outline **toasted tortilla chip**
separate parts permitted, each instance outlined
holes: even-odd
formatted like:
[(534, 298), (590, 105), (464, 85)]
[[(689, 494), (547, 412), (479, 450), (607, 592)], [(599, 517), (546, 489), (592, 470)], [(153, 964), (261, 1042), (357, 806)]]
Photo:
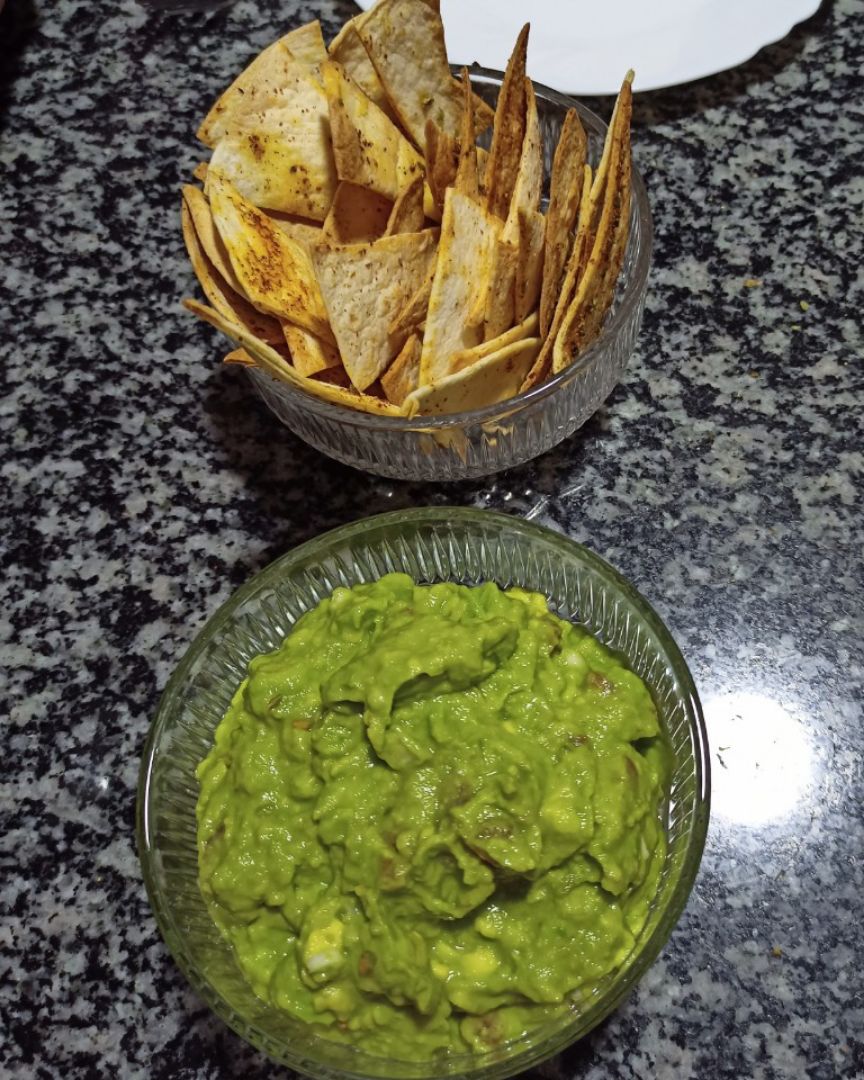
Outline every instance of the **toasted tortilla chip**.
[(195, 179), (202, 183), (206, 181), (208, 166), (206, 162), (199, 162), (194, 169), (192, 174)]
[(266, 211), (267, 215), (281, 231), (290, 238), (303, 246), (308, 251), (323, 239), (323, 230), (321, 224), (311, 222), (298, 216), (275, 211)]
[(539, 337), (531, 337), (507, 345), (469, 366), (434, 383), (419, 387), (404, 400), (402, 407), (405, 415), (447, 415), (467, 411), (507, 400), (515, 395), (538, 353), (541, 345)]
[(223, 363), (228, 364), (237, 364), (247, 367), (251, 367), (255, 366), (255, 360), (242, 348), (237, 348), (226, 354), (223, 359)]
[(403, 339), (394, 336), (389, 332), (390, 323), (427, 276), (436, 251), (438, 232), (430, 229), (419, 233), (405, 233), (383, 238), (372, 243), (321, 247), (313, 254), (315, 269), (345, 369), (357, 390), (365, 390), (383, 373), (403, 344)]
[(250, 301), (260, 310), (285, 319), (332, 343), (334, 339), (327, 320), (327, 314), (309, 257), (303, 246), (290, 238), (265, 214), (243, 198), (230, 182), (210, 170), (209, 184), (211, 208), (216, 226), (229, 254), (234, 271)]
[(500, 224), (486, 212), (483, 205), (451, 187), (446, 193), (440, 245), (427, 313), (421, 362), (421, 385), (436, 381), (450, 373), (450, 362), (453, 354), (480, 343), (483, 336), (483, 320), (490, 277), (490, 269)]
[(623, 84), (617, 100), (611, 128), (611, 146), (601, 215), (591, 253), (578, 287), (555, 339), (552, 367), (556, 373), (567, 367), (596, 337), (611, 305), (628, 237), (632, 171), (630, 144), (630, 124), (632, 112), (631, 74)]
[(575, 228), (583, 184), (587, 147), (587, 137), (576, 109), (570, 109), (565, 118), (555, 152), (551, 175), (550, 194), (546, 223), (545, 246), (540, 311), (540, 335), (545, 337), (550, 328), (570, 249), (571, 232)]
[(420, 357), (422, 346), (422, 340), (418, 334), (412, 334), (407, 339), (399, 353), (381, 377), (381, 385), (388, 400), (396, 405), (401, 405), (407, 396), (419, 386)]
[[(331, 136), (338, 178), (370, 189), (394, 202), (410, 181), (425, 171), (422, 157), (386, 115), (355, 85), (348, 79), (336, 63), (328, 61), (321, 67), (329, 106)], [(439, 217), (429, 192), (424, 201), (427, 216)]]
[(386, 223), (385, 235), (394, 235), (400, 233), (420, 232), (425, 224), (424, 201), (425, 182), (423, 176), (416, 176), (400, 194), (393, 206), (392, 211)]
[[(201, 190), (191, 185), (184, 185), (182, 195), (200, 245), (208, 259), (219, 275), (231, 289), (243, 296), (244, 291), (234, 271), (226, 248), (215, 226), (209, 203)], [(184, 217), (184, 237), (186, 226)]]
[(327, 58), (327, 49), (324, 41), (320, 24), (317, 19), (295, 29), (281, 38), (281, 43), (295, 59), (314, 69), (319, 67)]
[(255, 336), (275, 345), (282, 341), (281, 328), (277, 320), (260, 312), (242, 295), (233, 289), (219, 273), (207, 256), (194, 226), (194, 221), (188, 203), (184, 198), (181, 205), (181, 216), (183, 236), (193, 268), (207, 298), (220, 314), (243, 327)]
[(519, 226), (519, 253), (514, 294), (514, 314), (517, 321), (522, 320), (537, 307), (541, 292), (546, 219), (543, 214), (536, 210), (527, 212), (520, 210), (518, 214)]
[(198, 139), (211, 148), (245, 117), (252, 113), (259, 112), (278, 102), (292, 64), (296, 61), (305, 66), (311, 75), (315, 76), (317, 67), (326, 57), (326, 50), (318, 21), (300, 27), (265, 48), (234, 81), (215, 103), (198, 130)]
[(492, 340), (486, 341), (470, 349), (464, 350), (454, 355), (451, 361), (452, 374), (464, 369), (507, 346), (526, 338), (536, 336), (538, 327), (538, 314), (533, 312), (521, 322)]
[(521, 387), (520, 392), (524, 392), (547, 378), (551, 370), (552, 356), (556, 338), (587, 261), (585, 254), (591, 240), (590, 225), (590, 199), (594, 172), (589, 164), (585, 164), (583, 171), (583, 181), (578, 218), (577, 230), (568, 259), (563, 283), (557, 300), (551, 325), (539, 354)]
[(290, 323), (283, 321), (281, 325), (285, 341), (291, 353), (292, 363), (300, 375), (307, 377), (341, 365), (341, 358), (336, 347), (323, 341), (307, 331)]
[(480, 196), (474, 119), (470, 81), (467, 68), (463, 67), (461, 74), (462, 98), (462, 114), (459, 139), (459, 157), (457, 171), (453, 185), (461, 192), (476, 200)]
[(427, 276), (391, 323), (389, 328), (392, 335), (398, 337), (415, 329), (425, 322), (436, 268), (437, 264), (433, 263)]
[[(337, 243), (352, 243), (376, 240), (384, 235), (393, 206), (393, 202), (369, 189), (341, 180), (323, 228), (323, 239)], [(422, 198), (422, 177), (420, 181)]]
[(526, 110), (525, 89), (527, 44), (530, 25), (524, 24), (508, 63), (504, 79), (499, 94), (485, 179), (487, 209), (503, 221), (507, 216), (519, 169), (526, 124)]
[(429, 119), (426, 125), (425, 157), (427, 181), (434, 201), (439, 213), (443, 212), (444, 200), (446, 189), (454, 185), (459, 163), (459, 145), (456, 138), (443, 131), (433, 120)]
[(489, 282), (484, 314), (484, 340), (488, 341), (497, 337), (512, 326), (516, 320), (515, 311), (515, 291), (519, 260), (518, 231), (514, 242), (504, 237), (503, 233), (498, 236), (493, 251)]
[[(444, 131), (454, 136), (459, 133), (461, 118), (461, 89), (450, 73), (440, 14), (422, 0), (380, 0), (356, 28), (402, 127), (418, 147), (425, 150), (426, 122), (432, 116)], [(477, 131), (485, 130), (491, 121), (492, 111), (481, 99), (474, 97)]]
[(384, 415), (401, 415), (402, 410), (378, 398), (357, 393), (330, 382), (300, 376), (288, 361), (271, 346), (247, 332), (243, 327), (222, 316), (215, 310), (190, 299), (185, 299), (182, 305), (198, 317), (225, 334), (248, 352), (255, 362), (255, 366), (263, 369), (276, 380), (288, 383), (296, 388), (333, 404), (342, 405), (361, 411)]
[(243, 196), (259, 207), (296, 214), (322, 222), (330, 208), (337, 182), (336, 166), (330, 142), (328, 101), (323, 88), (302, 63), (291, 61), (282, 69), (282, 82), (274, 101), (264, 110), (247, 113), (232, 125), (216, 146), (209, 167), (228, 178)]
[(376, 71), (357, 32), (356, 22), (366, 16), (360, 15), (346, 23), (331, 43), (328, 50), (330, 58), (339, 64), (347, 76), (392, 120), (397, 119)]

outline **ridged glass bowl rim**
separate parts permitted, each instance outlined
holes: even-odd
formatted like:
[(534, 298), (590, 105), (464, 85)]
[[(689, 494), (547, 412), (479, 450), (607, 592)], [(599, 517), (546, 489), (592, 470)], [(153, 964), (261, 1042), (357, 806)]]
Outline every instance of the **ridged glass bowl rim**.
[[(136, 812), (136, 840), (147, 894), (162, 937), (180, 970), (213, 1011), (248, 1042), (269, 1054), (268, 1044), (279, 1040), (235, 1012), (203, 974), (188, 951), (163, 896), (154, 862), (158, 848), (151, 842), (150, 779), (161, 736), (193, 665), (243, 604), (262, 589), (278, 585), (288, 567), (306, 562), (373, 529), (414, 525), (493, 524), (514, 534), (513, 540), (532, 536), (576, 559), (604, 579), (612, 591), (625, 598), (658, 639), (680, 688), (679, 700), (686, 710), (693, 749), (696, 805), (689, 824), (686, 848), (672, 893), (652, 933), (625, 971), (572, 1025), (562, 1025), (545, 1038), (518, 1049), (513, 1055), (489, 1062), (487, 1054), (472, 1072), (469, 1054), (447, 1063), (466, 1065), (460, 1072), (441, 1074), (447, 1077), (501, 1077), (513, 1075), (551, 1056), (590, 1031), (617, 1007), (648, 969), (666, 943), (683, 910), (696, 878), (707, 834), (710, 793), (710, 765), (707, 732), (696, 687), (688, 667), (669, 630), (642, 594), (618, 571), (597, 554), (562, 533), (514, 515), (456, 506), (437, 506), (405, 511), (391, 511), (339, 526), (305, 542), (276, 559), (236, 590), (214, 613), (195, 636), (165, 688), (145, 742), (140, 766)], [(364, 1078), (372, 1074), (322, 1064), (327, 1071), (350, 1077)]]
[[(573, 364), (557, 375), (512, 398), (474, 410), (442, 416), (404, 418), (372, 414), (332, 404), (253, 369), (246, 374), (267, 379), (274, 391), (288, 400), (325, 418), (377, 430), (412, 432), (459, 428), (520, 411), (566, 387), (602, 356), (605, 346), (623, 329), (633, 309), (640, 303), (646, 287), (653, 245), (653, 228), (651, 212), (646, 190), (638, 170), (634, 166), (632, 174), (632, 204), (635, 208), (639, 242), (638, 257), (632, 268), (619, 304), (611, 314), (598, 337)], [(607, 125), (590, 109), (571, 97), (532, 80), (537, 96), (564, 109), (575, 108), (601, 136), (605, 135)], [(505, 73), (474, 64), (469, 69), (469, 76), (501, 83)], [(454, 75), (462, 70), (453, 65)]]

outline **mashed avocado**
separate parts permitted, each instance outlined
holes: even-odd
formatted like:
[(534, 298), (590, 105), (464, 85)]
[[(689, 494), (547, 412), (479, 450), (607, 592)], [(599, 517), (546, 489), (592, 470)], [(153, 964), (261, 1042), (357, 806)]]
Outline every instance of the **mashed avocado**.
[(197, 810), (200, 884), (210, 910), (257, 995), (293, 1015), (378, 1054), (416, 1059), (443, 1051), (485, 1050), (533, 1029), (566, 1009), (570, 998), (624, 961), (646, 919), (666, 850), (660, 811), (668, 781), (668, 754), (647, 687), (592, 636), (551, 614), (542, 595), (494, 586), (415, 585), (407, 575), (391, 574), (372, 584), (340, 589), (301, 619), (276, 653), (254, 658), (198, 774), (201, 787)]

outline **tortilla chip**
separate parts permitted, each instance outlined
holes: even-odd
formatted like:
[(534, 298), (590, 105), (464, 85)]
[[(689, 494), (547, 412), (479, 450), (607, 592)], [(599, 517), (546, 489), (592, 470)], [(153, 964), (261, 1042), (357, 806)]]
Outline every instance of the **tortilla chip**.
[(518, 222), (519, 214), (529, 215), (537, 211), (540, 201), (543, 177), (543, 154), (542, 137), (533, 84), (526, 76), (524, 88), (525, 122), (523, 138), (514, 186), (508, 211), (504, 234), (507, 235), (508, 227), (512, 228), (514, 242), (518, 234)]
[(381, 377), (381, 385), (388, 400), (396, 405), (401, 405), (407, 396), (419, 386), (420, 356), (423, 342), (418, 334), (413, 334), (407, 338), (402, 348), (385, 373)]
[(470, 349), (464, 350), (454, 355), (451, 361), (452, 374), (460, 371), (513, 343), (537, 335), (538, 323), (537, 312), (533, 312), (521, 322), (492, 340), (486, 341)]
[(570, 248), (571, 232), (575, 227), (582, 189), (587, 151), (587, 137), (576, 109), (569, 109), (563, 123), (552, 165), (549, 202), (546, 221), (545, 246), (540, 311), (540, 336), (547, 336), (563, 279)]
[(469, 75), (467, 68), (463, 67), (461, 74), (462, 98), (462, 114), (460, 128), (458, 165), (454, 185), (459, 191), (477, 200), (480, 194), (473, 109)]
[(427, 182), (433, 199), (440, 215), (443, 210), (446, 189), (454, 185), (459, 163), (459, 146), (456, 138), (443, 131), (433, 120), (429, 119), (426, 125), (425, 157)]
[(360, 15), (345, 24), (331, 43), (328, 50), (330, 58), (339, 64), (347, 76), (392, 120), (396, 118), (376, 71), (357, 32), (356, 22), (366, 16)]
[(202, 183), (206, 181), (208, 166), (206, 162), (199, 162), (194, 169), (192, 174), (195, 179)]
[(536, 308), (541, 292), (546, 218), (537, 210), (524, 212), (520, 210), (518, 214), (519, 226), (519, 253), (514, 294), (514, 315), (516, 320), (520, 321)]
[(292, 363), (300, 375), (307, 377), (341, 365), (341, 358), (336, 347), (325, 342), (299, 327), (285, 321), (281, 324), (285, 342), (291, 353)]
[(293, 58), (280, 39), (274, 42), (253, 59), (215, 103), (198, 129), (197, 136), (205, 145), (212, 148), (240, 118), (249, 112), (260, 111), (276, 102), (281, 87), (288, 77)]
[(419, 387), (404, 400), (402, 407), (408, 417), (419, 414), (425, 416), (450, 414), (467, 411), (506, 400), (516, 395), (542, 344), (537, 336), (511, 343), (479, 360), (472, 365), (431, 384)]
[(252, 335), (239, 325), (223, 317), (216, 311), (190, 299), (185, 299), (182, 304), (196, 316), (227, 335), (248, 352), (255, 362), (255, 366), (263, 369), (276, 380), (288, 383), (296, 388), (333, 404), (342, 405), (361, 411), (384, 415), (402, 415), (400, 409), (381, 399), (357, 393), (330, 382), (304, 378), (297, 373), (288, 361), (271, 346)]
[(403, 308), (390, 324), (390, 334), (397, 337), (415, 329), (425, 322), (437, 263), (433, 263), (426, 278), (409, 299)]
[(522, 385), (520, 392), (524, 392), (546, 379), (551, 369), (552, 358), (556, 337), (568, 309), (570, 302), (584, 269), (585, 258), (584, 253), (591, 239), (590, 226), (590, 199), (593, 181), (593, 172), (590, 164), (585, 164), (583, 171), (583, 180), (578, 219), (577, 230), (568, 259), (563, 283), (557, 300), (553, 317), (549, 332), (545, 338), (541, 351)]
[(327, 49), (324, 41), (320, 24), (317, 19), (295, 29), (281, 38), (281, 43), (295, 59), (314, 69), (318, 68), (327, 58)]
[(516, 320), (515, 313), (515, 291), (519, 260), (518, 232), (514, 242), (505, 238), (502, 231), (494, 246), (484, 317), (484, 340), (492, 340), (511, 327)]
[(243, 198), (230, 183), (211, 169), (209, 181), (211, 208), (216, 226), (229, 254), (234, 271), (251, 303), (261, 310), (285, 319), (332, 343), (334, 339), (327, 320), (327, 314), (309, 257), (303, 246), (290, 238), (265, 214)]
[[(372, 241), (384, 235), (393, 204), (390, 200), (368, 189), (346, 181), (340, 181), (327, 218), (324, 223), (322, 239), (338, 243), (351, 243)], [(422, 178), (419, 178), (421, 186), (422, 199)]]
[[(379, 0), (356, 28), (402, 127), (417, 146), (425, 150), (426, 122), (431, 116), (444, 131), (455, 137), (459, 132), (461, 119), (461, 89), (450, 73), (440, 14), (422, 0)], [(491, 121), (492, 111), (481, 99), (474, 97), (477, 131), (485, 130)]]
[(486, 203), (488, 211), (504, 221), (507, 217), (519, 169), (526, 124), (526, 110), (525, 91), (527, 42), (530, 26), (526, 23), (521, 30), (509, 61), (498, 99), (495, 115), (492, 140), (486, 172)]
[(293, 240), (300, 244), (308, 251), (323, 239), (323, 230), (321, 224), (311, 222), (298, 216), (275, 211), (266, 211), (267, 215), (280, 230)]
[(243, 289), (234, 271), (226, 248), (215, 226), (209, 203), (201, 190), (191, 185), (184, 185), (182, 195), (200, 245), (213, 267), (228, 286), (236, 292), (243, 295)]
[(248, 367), (255, 366), (255, 360), (242, 348), (237, 348), (226, 354), (223, 359), (223, 363), (228, 364), (236, 364)]
[(324, 89), (303, 64), (291, 61), (283, 67), (278, 95), (267, 109), (244, 114), (216, 144), (209, 168), (228, 178), (243, 196), (259, 207), (297, 214), (323, 222), (330, 207), (337, 183), (336, 167), (329, 137), (329, 108)]
[(555, 339), (552, 367), (556, 373), (570, 365), (598, 335), (604, 319), (611, 305), (629, 234), (629, 218), (632, 172), (630, 144), (630, 123), (632, 112), (631, 74), (624, 82), (618, 97), (611, 127), (611, 145), (601, 215), (592, 249), (578, 287)]
[[(336, 63), (328, 61), (321, 67), (329, 106), (330, 130), (338, 178), (368, 188), (394, 202), (412, 179), (425, 172), (422, 157), (387, 116), (348, 79)], [(438, 217), (430, 192), (425, 200), (427, 216)]]
[(400, 233), (420, 232), (425, 224), (424, 201), (425, 182), (423, 176), (416, 176), (400, 194), (393, 206), (386, 224), (385, 235), (394, 235)]
[(272, 344), (282, 343), (281, 328), (277, 320), (260, 312), (240, 293), (231, 288), (208, 258), (194, 226), (194, 221), (186, 199), (181, 204), (182, 231), (192, 266), (207, 298), (216, 310), (227, 319), (239, 324), (255, 336)]
[(439, 250), (427, 313), (421, 364), (421, 385), (436, 381), (449, 373), (452, 354), (481, 343), (483, 335), (483, 320), (490, 278), (490, 269), (500, 224), (486, 212), (483, 205), (451, 187), (446, 193)]
[(390, 323), (428, 275), (430, 265), (435, 258), (438, 230), (427, 230), (419, 233), (406, 233), (385, 237), (370, 244), (356, 244), (317, 248), (313, 255), (315, 269), (345, 369), (357, 390), (365, 390), (384, 372), (404, 342), (389, 332)]

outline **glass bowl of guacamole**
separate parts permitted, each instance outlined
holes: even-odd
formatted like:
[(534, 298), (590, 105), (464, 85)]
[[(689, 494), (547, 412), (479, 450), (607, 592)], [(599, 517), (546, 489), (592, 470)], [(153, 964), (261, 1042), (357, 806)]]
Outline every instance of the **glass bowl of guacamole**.
[(590, 1030), (615, 1008), (658, 954), (681, 912), (698, 869), (708, 817), (708, 757), (704, 726), (692, 678), (667, 630), (643, 598), (604, 561), (566, 537), (513, 517), (455, 507), (384, 514), (333, 531), (281, 557), (237, 592), (206, 624), (168, 684), (144, 752), (138, 803), (139, 844), (147, 889), (164, 939), (193, 986), (230, 1027), (278, 1061), (316, 1077), (507, 1077), (555, 1053)]

